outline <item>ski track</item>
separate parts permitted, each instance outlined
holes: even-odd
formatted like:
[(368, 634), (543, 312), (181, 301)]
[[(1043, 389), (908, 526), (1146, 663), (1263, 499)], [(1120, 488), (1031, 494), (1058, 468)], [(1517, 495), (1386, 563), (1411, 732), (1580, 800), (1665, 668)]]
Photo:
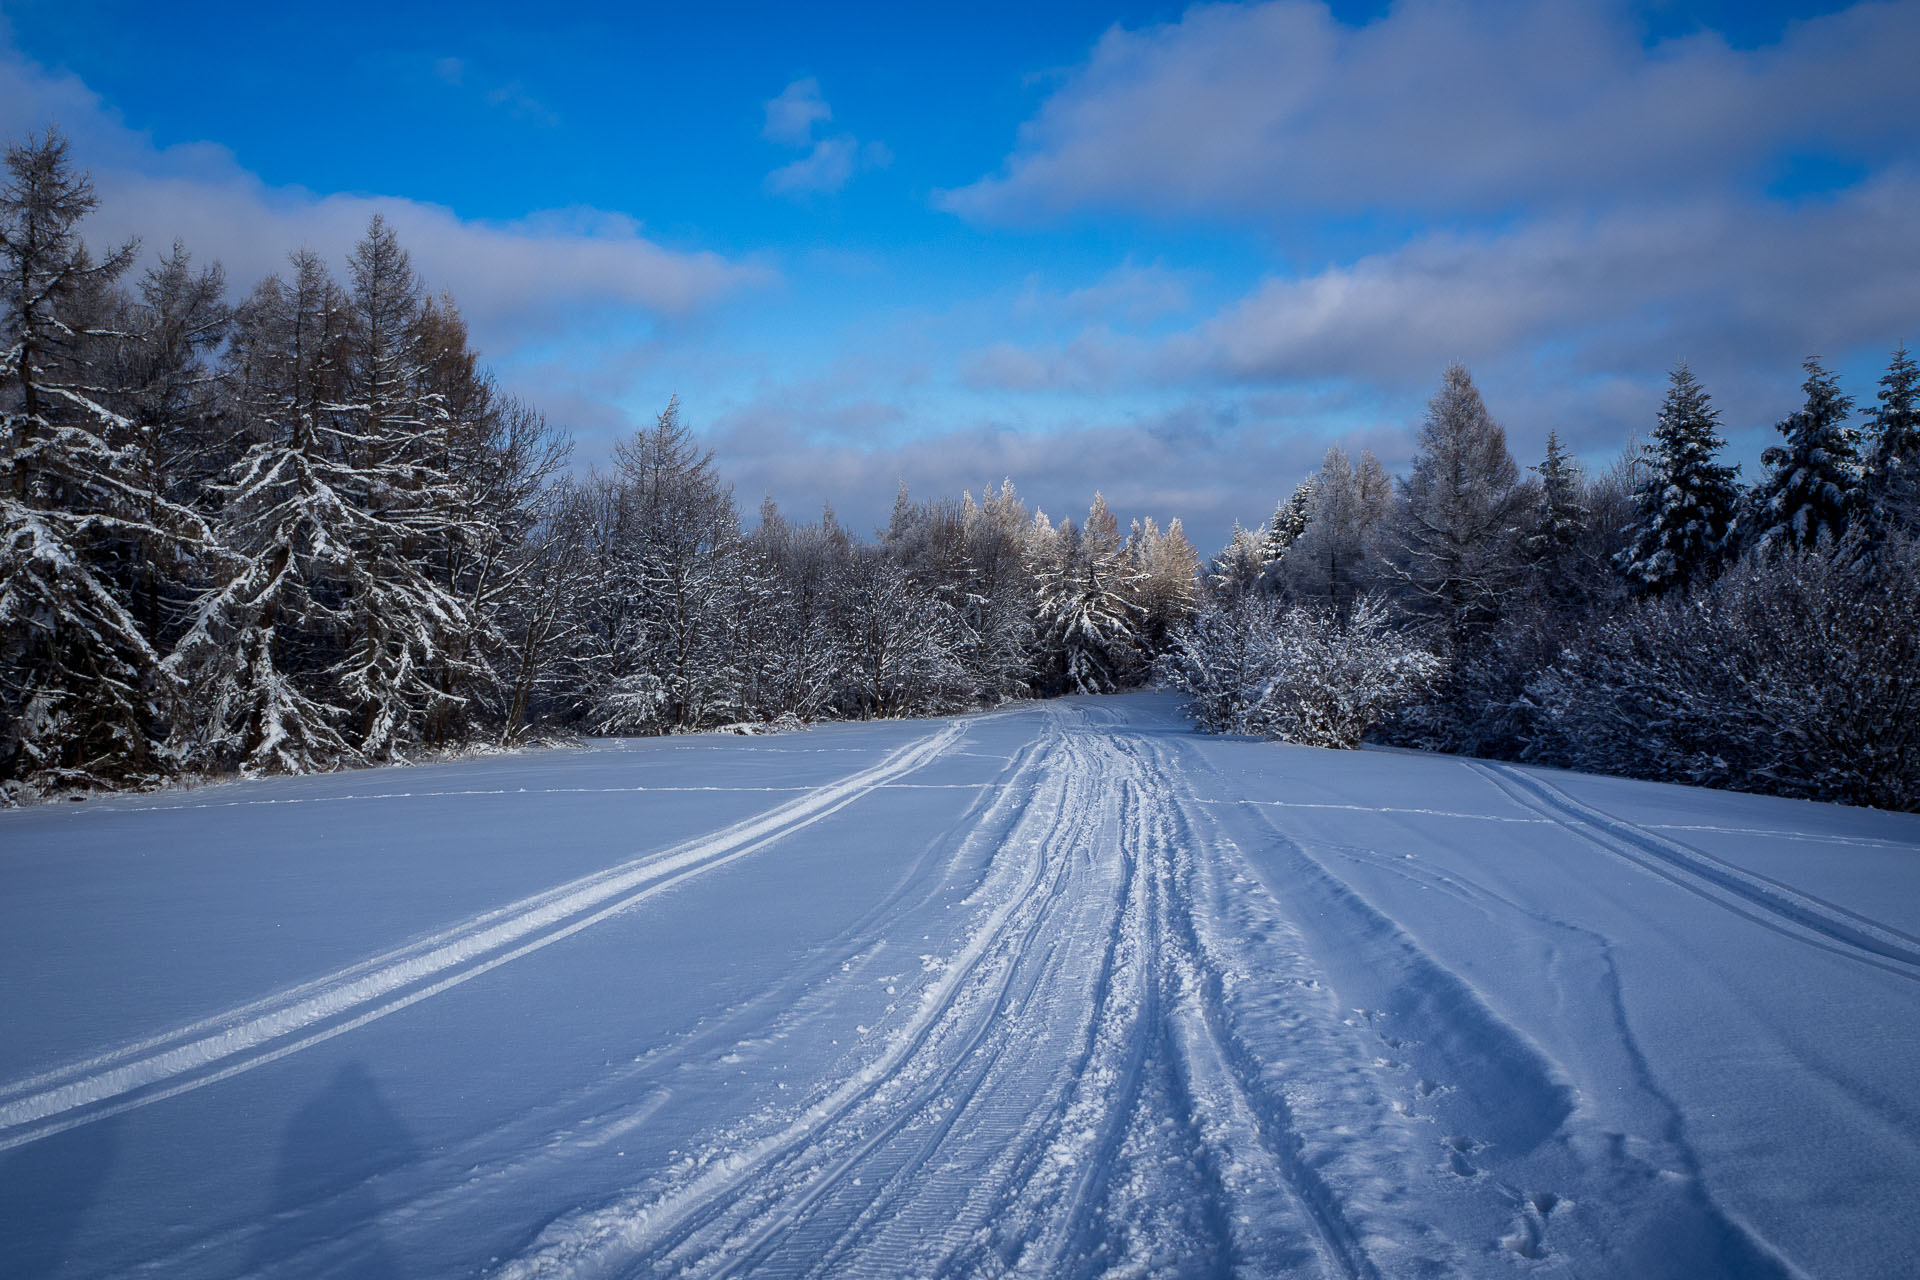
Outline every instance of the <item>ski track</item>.
[[(1218, 919), (1236, 893), (1211, 880), (1194, 848), (1222, 846), (1201, 805), (1181, 799), (1169, 761), (1175, 748), (1078, 708), (1050, 711), (1044, 741), (1002, 785), (976, 831), (991, 856), (958, 949), (874, 1048), (848, 1058), (811, 1098), (708, 1137), (698, 1154), (628, 1195), (554, 1220), (500, 1276), (1073, 1276), (1177, 1274), (1300, 1275), (1369, 1280), (1414, 1268), (1428, 1275), (1459, 1274), (1458, 1251), (1392, 1206), (1412, 1180), (1431, 1175), (1419, 1128), (1382, 1090), (1368, 1032), (1343, 1018), (1295, 935), (1273, 920), (1250, 952), (1239, 924)], [(1277, 965), (1299, 976), (1249, 1008), (1241, 1000), (1274, 987), (1246, 980)], [(1314, 1135), (1290, 1098), (1299, 1097), (1326, 1130)], [(1371, 1114), (1375, 1126), (1356, 1144), (1355, 1116)], [(1271, 1024), (1279, 1012), (1277, 1041), (1244, 1030)]]
[[(1280, 954), (1326, 960), (1345, 954), (1335, 978), (1347, 999), (1378, 1002), (1351, 1012), (1384, 1052), (1372, 1082), (1396, 1097), (1393, 1110), (1432, 1126), (1399, 1155), (1438, 1169), (1464, 1191), (1452, 1222), (1396, 1220), (1392, 1147), (1407, 1135), (1384, 1124), (1313, 1165), (1330, 1170), (1329, 1183), (1346, 1187), (1346, 1217), (1369, 1237), (1381, 1274), (1480, 1274), (1487, 1269), (1486, 1244), (1501, 1256), (1563, 1270), (1577, 1257), (1602, 1273), (1683, 1279), (1712, 1275), (1782, 1279), (1799, 1274), (1770, 1243), (1716, 1203), (1707, 1192), (1678, 1108), (1658, 1083), (1627, 1020), (1611, 944), (1604, 936), (1522, 907), (1481, 887), (1372, 850), (1333, 845), (1329, 851), (1427, 882), (1500, 923), (1501, 914), (1518, 913), (1569, 939), (1580, 998), (1597, 1000), (1612, 1014), (1614, 1048), (1657, 1123), (1654, 1131), (1625, 1135), (1589, 1114), (1569, 1076), (1538, 1043), (1503, 1018), (1464, 980), (1311, 853), (1308, 842), (1280, 825), (1281, 807), (1250, 802), (1200, 808), (1248, 816), (1263, 857), (1258, 866), (1241, 856), (1209, 859), (1222, 889), (1232, 868), (1264, 892), (1236, 883), (1237, 901), (1220, 914), (1241, 920), (1233, 935), (1256, 940), (1277, 930), (1301, 930)], [(1324, 1110), (1318, 1089), (1305, 1090), (1315, 1105), (1294, 1115), (1301, 1136), (1337, 1132), (1368, 1111), (1359, 1095)], [(1264, 1038), (1254, 1062), (1292, 1076), (1298, 1046)], [(1248, 1026), (1266, 1037), (1286, 1019), (1270, 1007)], [(1198, 753), (1190, 753), (1184, 777), (1219, 776)], [(1341, 1174), (1341, 1161), (1365, 1154), (1375, 1168)], [(1239, 852), (1223, 831), (1210, 843), (1224, 855)], [(1315, 984), (1325, 976), (1308, 967), (1291, 981)], [(1275, 989), (1270, 970), (1264, 1000)], [(1451, 1240), (1433, 1238), (1440, 1225)]]
[(958, 721), (889, 755), (874, 765), (714, 834), (598, 872), (479, 916), (380, 956), (228, 1011), (63, 1067), (0, 1086), (0, 1151), (218, 1082), (365, 1025), (579, 932), (658, 893), (765, 848), (884, 785), (929, 764), (966, 732)]
[[(1239, 799), (1193, 740), (1094, 704), (1055, 703), (1030, 711), (1041, 731), (1012, 755), (956, 750), (967, 722), (954, 723), (867, 768), (718, 833), (573, 881), (246, 1007), (0, 1088), (0, 1150), (212, 1083), (345, 1032), (570, 935), (651, 895), (755, 852), (885, 786), (975, 792), (945, 835), (908, 851), (893, 890), (772, 983), (627, 1063), (379, 1178), (383, 1210), (359, 1231), (402, 1238), (411, 1224), (533, 1202), (574, 1162), (653, 1122), (675, 1098), (676, 1075), (803, 1034), (823, 1045), (902, 921), (931, 922), (927, 954), (872, 1026), (858, 1026), (795, 1094), (765, 1092), (720, 1117), (637, 1182), (602, 1181), (497, 1262), (497, 1277), (1002, 1277), (1312, 1276), (1330, 1280), (1536, 1274), (1797, 1276), (1797, 1270), (1709, 1195), (1685, 1123), (1633, 1034), (1610, 939), (1471, 881), (1376, 849), (1314, 842), (1287, 825), (1296, 811), (1338, 810), (1558, 827), (1690, 893), (1800, 942), (1905, 977), (1920, 977), (1920, 939), (1582, 803), (1529, 772), (1470, 763), (1521, 810), (1513, 816), (1277, 799)], [(1553, 1056), (1336, 869), (1342, 862), (1435, 888), (1490, 925), (1524, 916), (1550, 944), (1550, 982), (1612, 1017), (1612, 1053), (1654, 1130), (1628, 1135), (1603, 1123)], [(141, 1263), (153, 1275), (247, 1244), (254, 1224), (237, 1218)], [(1001, 761), (1004, 771), (986, 784), (902, 781), (944, 753)], [(265, 1261), (266, 1273), (308, 1274), (351, 1266), (351, 1235)], [(362, 1191), (356, 1183), (301, 1208), (316, 1215)]]
[(1903, 978), (1920, 981), (1920, 940), (1894, 927), (1852, 911), (1585, 804), (1536, 775), (1508, 766), (1474, 762), (1467, 766), (1481, 773), (1511, 798), (1558, 822), (1591, 844), (1628, 861), (1728, 911), (1809, 946), (1864, 963)]

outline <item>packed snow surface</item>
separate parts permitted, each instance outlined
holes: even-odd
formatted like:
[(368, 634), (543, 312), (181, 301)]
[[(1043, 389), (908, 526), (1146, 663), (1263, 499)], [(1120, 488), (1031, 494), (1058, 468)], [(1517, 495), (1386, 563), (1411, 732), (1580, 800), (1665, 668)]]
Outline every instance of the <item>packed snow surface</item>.
[(0, 814), (0, 1275), (449, 1276), (1899, 1276), (1920, 1268), (1920, 819), (1396, 752), (1332, 752), (1192, 734), (1169, 696), (1054, 702), (948, 721), (833, 726), (785, 735), (612, 742), (447, 765), (229, 785)]

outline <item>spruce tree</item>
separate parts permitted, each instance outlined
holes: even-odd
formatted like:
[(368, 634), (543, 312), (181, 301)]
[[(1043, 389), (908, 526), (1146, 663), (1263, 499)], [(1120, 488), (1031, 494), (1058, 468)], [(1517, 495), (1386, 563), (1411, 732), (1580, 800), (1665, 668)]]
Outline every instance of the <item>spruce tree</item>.
[(1263, 568), (1270, 579), (1276, 578), (1287, 551), (1306, 529), (1311, 520), (1317, 476), (1311, 474), (1302, 480), (1290, 497), (1280, 502), (1268, 524), (1262, 544)]
[(1892, 530), (1920, 531), (1920, 407), (1916, 407), (1916, 383), (1920, 381), (1920, 369), (1903, 345), (1895, 352), (1886, 375), (1881, 379), (1877, 405), (1872, 418), (1872, 437), (1862, 485), (1864, 506), (1877, 542)]
[(1719, 559), (1738, 511), (1737, 468), (1715, 462), (1724, 442), (1718, 434), (1718, 412), (1684, 361), (1670, 374), (1670, 386), (1644, 457), (1644, 481), (1636, 495), (1635, 521), (1629, 527), (1629, 544), (1616, 555), (1616, 566), (1636, 592), (1655, 595), (1684, 587), (1710, 575)]
[(1562, 446), (1555, 431), (1549, 430), (1544, 461), (1530, 468), (1540, 476), (1540, 488), (1535, 528), (1522, 540), (1529, 562), (1538, 568), (1550, 572), (1569, 561), (1584, 537), (1590, 512), (1582, 499), (1582, 475), (1580, 466)]
[(1755, 535), (1760, 545), (1784, 544), (1797, 548), (1813, 547), (1822, 536), (1837, 540), (1844, 535), (1858, 500), (1859, 480), (1855, 432), (1845, 424), (1854, 404), (1816, 357), (1802, 364), (1808, 375), (1802, 385), (1806, 398), (1803, 407), (1776, 426), (1787, 442), (1767, 448), (1761, 460), (1770, 469), (1752, 496)]

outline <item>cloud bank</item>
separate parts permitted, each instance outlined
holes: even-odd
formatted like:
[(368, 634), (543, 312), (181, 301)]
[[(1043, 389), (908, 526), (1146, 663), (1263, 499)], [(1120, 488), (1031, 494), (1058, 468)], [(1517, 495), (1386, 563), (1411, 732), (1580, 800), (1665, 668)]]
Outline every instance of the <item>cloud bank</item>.
[(1111, 30), (1027, 124), (1002, 170), (942, 196), (945, 208), (979, 221), (1031, 223), (1091, 209), (1266, 218), (1299, 211), (1414, 210), (1430, 213), (1589, 203), (1698, 193), (1765, 170), (1785, 151), (1810, 151), (1868, 165), (1911, 154), (1920, 136), (1920, 77), (1912, 73), (1912, 51), (1920, 46), (1920, 5), (1871, 2), (1789, 26), (1775, 46), (1739, 51), (1711, 32), (1644, 45), (1628, 5), (1580, 0), (1502, 0), (1472, 5), (1413, 0), (1358, 28), (1341, 25), (1322, 2), (1281, 0), (1249, 6), (1201, 5), (1170, 25)]

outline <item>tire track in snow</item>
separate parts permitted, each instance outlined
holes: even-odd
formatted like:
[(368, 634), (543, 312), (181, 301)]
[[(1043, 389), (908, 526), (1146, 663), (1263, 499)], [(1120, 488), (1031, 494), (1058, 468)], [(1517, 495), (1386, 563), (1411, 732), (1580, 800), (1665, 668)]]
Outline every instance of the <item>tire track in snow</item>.
[(890, 754), (875, 765), (711, 835), (569, 882), (361, 963), (218, 1015), (0, 1088), (1, 1151), (224, 1080), (367, 1024), (564, 939), (680, 883), (751, 854), (842, 809), (871, 791), (929, 764), (965, 733), (965, 722), (955, 722)]
[(1469, 766), (1487, 777), (1507, 795), (1554, 820), (1587, 841), (1733, 913), (1810, 946), (1913, 980), (1920, 980), (1920, 939), (1884, 924), (1589, 806), (1540, 778), (1508, 766), (1474, 762)]

